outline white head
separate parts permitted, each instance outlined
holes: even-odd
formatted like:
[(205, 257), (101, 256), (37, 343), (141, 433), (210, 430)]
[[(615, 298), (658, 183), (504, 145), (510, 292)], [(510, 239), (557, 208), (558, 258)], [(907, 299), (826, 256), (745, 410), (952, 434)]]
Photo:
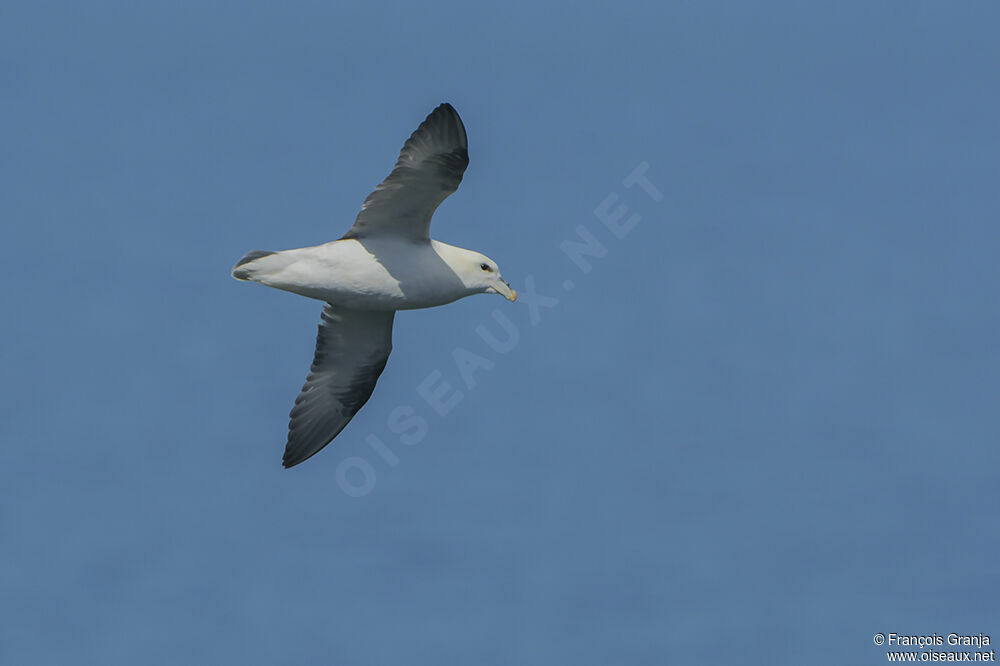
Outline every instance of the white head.
[[(502, 278), (497, 263), (481, 253), (452, 246), (446, 246), (446, 260), (449, 266), (472, 293), (495, 293), (503, 296), (512, 302), (516, 300), (517, 292)], [(441, 254), (443, 243), (435, 242), (437, 251)]]

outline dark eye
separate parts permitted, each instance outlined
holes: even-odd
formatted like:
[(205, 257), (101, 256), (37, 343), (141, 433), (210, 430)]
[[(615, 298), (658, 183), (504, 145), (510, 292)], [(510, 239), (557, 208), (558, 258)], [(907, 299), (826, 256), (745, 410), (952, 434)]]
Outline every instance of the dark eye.
[(483, 264), (480, 265), (480, 268), (484, 271), (489, 271), (491, 270), (488, 264), (483, 263)]

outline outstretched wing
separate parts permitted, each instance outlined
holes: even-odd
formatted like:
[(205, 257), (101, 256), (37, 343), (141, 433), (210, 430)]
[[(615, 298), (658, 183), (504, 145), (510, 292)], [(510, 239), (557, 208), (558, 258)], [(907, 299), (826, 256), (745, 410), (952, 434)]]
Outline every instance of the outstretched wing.
[(318, 452), (337, 436), (369, 399), (391, 351), (391, 341), (394, 312), (352, 310), (327, 304), (324, 308), (318, 334), (314, 359), (309, 374), (290, 414), (288, 441), (282, 463), (287, 468), (302, 462)]
[(354, 224), (343, 238), (360, 238), (390, 234), (417, 240), (428, 239), (430, 220), (437, 207), (458, 188), (469, 161), (466, 131), (459, 116), (451, 104), (445, 103), (437, 107), (407, 140), (391, 173), (366, 199)]

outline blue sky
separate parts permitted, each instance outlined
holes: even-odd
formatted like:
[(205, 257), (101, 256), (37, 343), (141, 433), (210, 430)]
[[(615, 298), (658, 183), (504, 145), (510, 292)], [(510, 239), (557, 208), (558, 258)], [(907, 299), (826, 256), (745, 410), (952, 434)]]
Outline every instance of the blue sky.
[[(874, 633), (998, 633), (1000, 315), (996, 306), (1000, 249), (997, 8), (987, 3), (774, 3), (765, 8), (719, 3), (430, 5), (306, 3), (53, 3), (8, 4), (0, 13), (0, 188), (3, 362), (0, 488), (0, 658), (3, 663), (478, 664), (879, 663)], [(393, 355), (372, 399), (336, 442), (300, 468), (280, 468), (288, 412), (312, 358), (319, 303), (231, 280), (229, 268), (246, 251), (312, 245), (341, 236), (416, 124), (442, 100), (454, 104), (469, 130), (471, 164), (460, 190), (438, 210), (433, 236), (489, 254), (518, 291), (540, 294), (511, 305), (492, 295), (396, 317)], [(430, 376), (463, 395), (447, 415), (437, 413), (416, 388)], [(585, 273), (560, 247), (583, 233), (605, 249)], [(425, 420), (426, 436), (406, 444), (388, 425), (398, 407)], [(360, 498), (345, 494), (360, 472), (337, 478), (352, 457), (369, 464), (373, 483)], [(620, 239), (601, 219), (623, 204), (637, 220)], [(457, 347), (479, 358), (471, 389), (454, 362)], [(475, 329), (505, 335), (495, 310), (518, 339), (498, 352)], [(627, 181), (637, 167), (663, 199)]]

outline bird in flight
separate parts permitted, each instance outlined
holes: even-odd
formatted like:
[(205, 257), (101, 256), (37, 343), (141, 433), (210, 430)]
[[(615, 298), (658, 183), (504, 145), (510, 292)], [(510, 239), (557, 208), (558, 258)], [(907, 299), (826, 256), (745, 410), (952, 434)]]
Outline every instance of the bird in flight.
[(393, 320), (396, 311), (443, 305), (473, 294), (494, 293), (515, 301), (518, 293), (502, 278), (496, 262), (478, 252), (432, 240), (429, 235), (430, 219), (439, 205), (458, 188), (469, 161), (466, 130), (458, 114), (448, 102), (437, 107), (406, 141), (389, 176), (367, 197), (352, 227), (340, 239), (316, 246), (280, 251), (250, 251), (232, 268), (232, 277), (324, 301), (313, 363), (291, 413), (283, 464), (287, 469), (311, 457), (333, 440), (369, 399), (390, 355)]

